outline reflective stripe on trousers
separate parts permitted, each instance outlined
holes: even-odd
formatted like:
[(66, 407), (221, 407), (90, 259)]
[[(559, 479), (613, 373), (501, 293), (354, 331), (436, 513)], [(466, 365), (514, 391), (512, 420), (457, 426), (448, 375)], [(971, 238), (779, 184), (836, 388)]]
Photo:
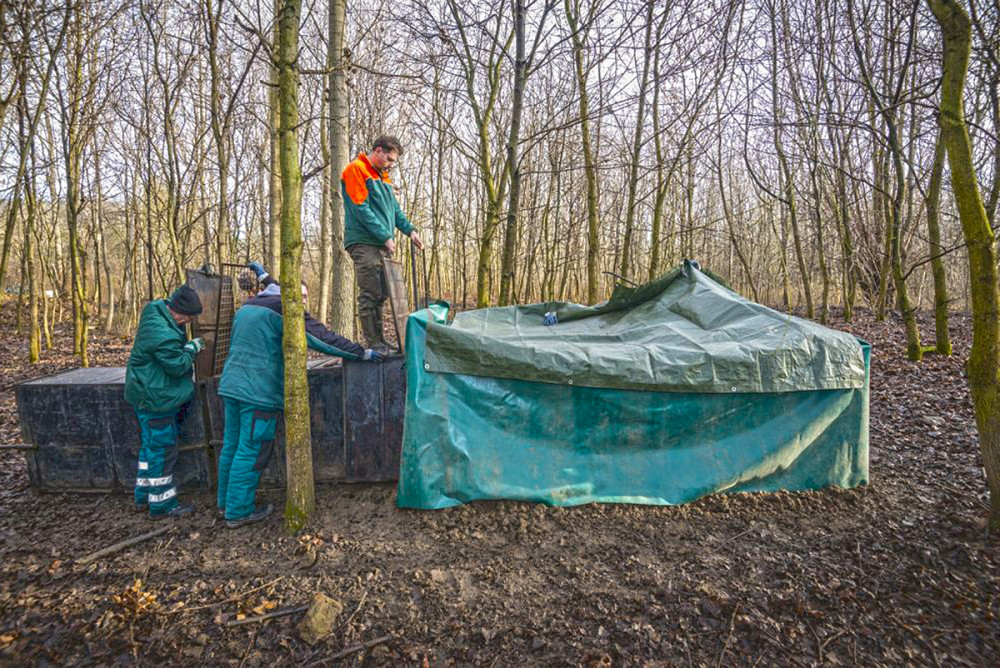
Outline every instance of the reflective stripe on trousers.
[(141, 432), (142, 443), (138, 461), (134, 495), (134, 500), (137, 505), (149, 505), (150, 515), (159, 515), (170, 511), (178, 504), (176, 489), (173, 484), (173, 470), (178, 454), (178, 436), (177, 415), (173, 413), (153, 413), (140, 410), (136, 410)]

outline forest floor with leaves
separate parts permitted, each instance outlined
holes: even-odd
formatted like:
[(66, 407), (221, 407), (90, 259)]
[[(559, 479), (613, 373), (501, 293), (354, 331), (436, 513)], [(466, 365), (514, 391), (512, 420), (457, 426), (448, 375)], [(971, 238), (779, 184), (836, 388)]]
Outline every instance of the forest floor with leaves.
[[(241, 530), (228, 530), (214, 516), (210, 494), (184, 495), (198, 507), (193, 518), (176, 521), (157, 539), (81, 566), (75, 558), (154, 528), (125, 495), (37, 494), (28, 484), (23, 452), (0, 450), (0, 665), (126, 664), (213, 665), (515, 665), (999, 665), (1000, 656), (1000, 537), (985, 535), (986, 489), (963, 368), (971, 338), (969, 317), (953, 318), (954, 357), (930, 356), (918, 365), (905, 360), (902, 323), (861, 314), (851, 323), (830, 323), (872, 342), (870, 485), (851, 490), (718, 496), (680, 507), (605, 505), (563, 508), (508, 502), (483, 502), (440, 511), (397, 510), (393, 485), (319, 486), (312, 529), (296, 537), (284, 535), (280, 517)], [(55, 349), (29, 367), (26, 342), (13, 331), (14, 304), (0, 304), (0, 443), (19, 442), (13, 383), (74, 366), (70, 326), (56, 327)], [(236, 626), (230, 622), (306, 604), (318, 592), (340, 601), (344, 609), (329, 635), (310, 647), (295, 632), (300, 614)], [(130, 340), (92, 334), (92, 365), (124, 365)], [(281, 493), (264, 493), (263, 497), (281, 507)], [(925, 316), (921, 330), (931, 337), (934, 323)]]

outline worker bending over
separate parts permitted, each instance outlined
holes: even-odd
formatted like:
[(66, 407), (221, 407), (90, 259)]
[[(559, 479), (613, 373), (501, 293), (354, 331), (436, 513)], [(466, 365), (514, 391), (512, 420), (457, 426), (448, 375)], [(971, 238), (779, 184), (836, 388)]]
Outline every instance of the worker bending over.
[(186, 411), (194, 392), (192, 375), (194, 358), (205, 346), (199, 337), (188, 342), (185, 326), (203, 310), (197, 293), (188, 286), (181, 286), (166, 300), (156, 300), (149, 303), (143, 309), (126, 369), (125, 398), (134, 408), (140, 424), (141, 440), (134, 495), (135, 507), (148, 510), (153, 519), (186, 515), (194, 510), (191, 505), (179, 503), (173, 477), (173, 470), (178, 454), (178, 417)]
[[(225, 425), (222, 450), (218, 462), (218, 507), (231, 529), (262, 520), (274, 511), (271, 504), (255, 509), (254, 500), (261, 472), (266, 466), (271, 455), (284, 403), (284, 362), (282, 345), (283, 323), (280, 287), (257, 262), (250, 264), (264, 288), (240, 307), (233, 320), (230, 346), (218, 389), (225, 406)], [(305, 327), (308, 347), (325, 354), (352, 360), (382, 361), (381, 355), (333, 332), (305, 312)], [(307, 295), (303, 284), (303, 301)]]

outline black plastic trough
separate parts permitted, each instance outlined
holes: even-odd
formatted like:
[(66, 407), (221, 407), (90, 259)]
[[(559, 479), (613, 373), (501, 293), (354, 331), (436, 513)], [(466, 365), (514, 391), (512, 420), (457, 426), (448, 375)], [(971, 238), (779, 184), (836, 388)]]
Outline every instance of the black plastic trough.
[[(31, 486), (44, 491), (130, 491), (134, 484), (139, 446), (139, 426), (132, 407), (123, 399), (125, 368), (78, 369), (18, 384), (16, 394), (23, 442), (29, 446), (25, 451)], [(405, 402), (405, 377), (402, 357), (394, 357), (381, 364), (348, 361), (345, 365), (324, 366), (322, 361), (311, 362), (309, 372), (310, 400), (314, 475), (317, 482), (367, 482), (397, 480)], [(181, 451), (174, 475), (182, 487), (208, 489), (214, 487), (214, 452), (220, 448), (224, 425), (223, 403), (215, 391), (217, 377), (197, 382), (197, 393), (180, 421)], [(273, 457), (262, 474), (262, 487), (284, 487), (285, 473), (283, 434), (279, 431)]]

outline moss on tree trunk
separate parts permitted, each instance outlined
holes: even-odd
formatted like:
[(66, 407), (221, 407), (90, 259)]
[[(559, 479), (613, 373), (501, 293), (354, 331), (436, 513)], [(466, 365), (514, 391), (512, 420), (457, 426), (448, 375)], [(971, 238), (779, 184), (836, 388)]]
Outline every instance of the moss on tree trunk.
[(986, 213), (974, 169), (972, 149), (963, 111), (963, 92), (971, 48), (971, 22), (964, 9), (953, 0), (928, 0), (929, 5), (942, 29), (944, 48), (940, 117), (941, 136), (947, 150), (954, 196), (967, 246), (973, 317), (973, 341), (968, 362), (968, 377), (976, 418), (982, 455), (990, 492), (989, 524), (991, 531), (1000, 531), (1000, 297), (998, 291), (995, 238)]
[(278, 143), (282, 201), (280, 213), (281, 267), (283, 326), (285, 433), (287, 480), (285, 523), (288, 532), (295, 532), (304, 527), (315, 505), (311, 444), (309, 393), (306, 371), (307, 348), (304, 321), (304, 310), (300, 288), (302, 244), (301, 231), (301, 204), (302, 182), (298, 151), (297, 73), (295, 63), (297, 53), (302, 0), (283, 0), (278, 18), (279, 39), (275, 65), (277, 75), (279, 116)]

